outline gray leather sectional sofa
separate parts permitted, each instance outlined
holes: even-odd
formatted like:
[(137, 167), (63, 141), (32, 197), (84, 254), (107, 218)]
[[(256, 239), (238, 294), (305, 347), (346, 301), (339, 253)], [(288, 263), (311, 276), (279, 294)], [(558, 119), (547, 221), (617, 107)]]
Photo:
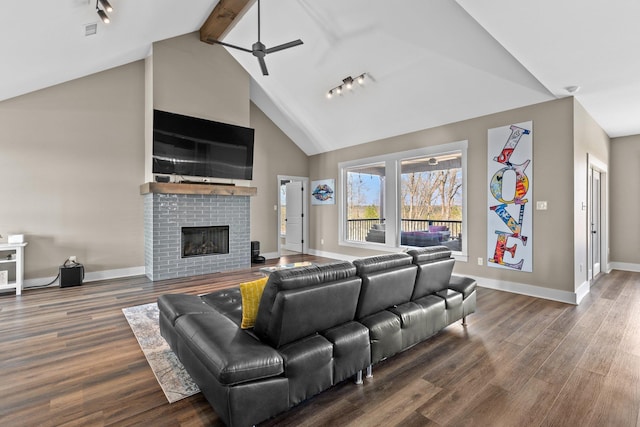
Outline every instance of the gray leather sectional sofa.
[(221, 419), (229, 426), (252, 425), (269, 418), (352, 376), (361, 384), (363, 371), (371, 375), (373, 365), (426, 339), (452, 323), (474, 312), (476, 304), (476, 284), (473, 279), (452, 275), (454, 260), (446, 247), (437, 246), (356, 260), (277, 271), (271, 274), (264, 289), (254, 329), (241, 329), (242, 308), (239, 288), (223, 290), (200, 296), (180, 294), (163, 295), (158, 299), (161, 332)]

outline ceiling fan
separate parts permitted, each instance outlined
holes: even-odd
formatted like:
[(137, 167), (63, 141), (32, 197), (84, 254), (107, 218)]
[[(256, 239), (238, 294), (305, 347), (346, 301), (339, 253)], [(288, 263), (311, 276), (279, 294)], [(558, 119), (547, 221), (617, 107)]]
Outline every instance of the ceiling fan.
[(258, 41), (252, 45), (252, 49), (249, 49), (227, 43), (217, 40), (211, 40), (211, 42), (219, 44), (228, 47), (251, 53), (258, 59), (263, 75), (269, 75), (267, 67), (264, 59), (265, 55), (303, 44), (302, 40), (299, 39), (273, 47), (267, 49), (260, 39), (260, 0), (258, 0)]

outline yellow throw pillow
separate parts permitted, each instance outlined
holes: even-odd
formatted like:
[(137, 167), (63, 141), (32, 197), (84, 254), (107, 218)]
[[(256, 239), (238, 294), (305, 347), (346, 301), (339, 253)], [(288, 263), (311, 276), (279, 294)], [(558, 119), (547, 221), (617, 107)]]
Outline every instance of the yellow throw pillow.
[(251, 282), (241, 283), (240, 288), (242, 300), (242, 317), (241, 328), (244, 329), (252, 328), (254, 326), (258, 311), (259, 305), (264, 288), (269, 278), (265, 277)]

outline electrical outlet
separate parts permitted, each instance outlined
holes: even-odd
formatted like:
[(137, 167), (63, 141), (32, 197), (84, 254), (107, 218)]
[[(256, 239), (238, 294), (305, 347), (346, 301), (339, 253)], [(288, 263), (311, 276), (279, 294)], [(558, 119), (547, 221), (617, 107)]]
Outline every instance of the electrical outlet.
[(548, 205), (547, 201), (537, 201), (536, 204), (536, 209), (539, 210), (547, 210), (548, 206)]
[(477, 260), (478, 265), (482, 266), (483, 264), (483, 258), (481, 257), (480, 256)]
[(72, 255), (73, 256), (69, 256), (69, 261), (72, 262), (76, 262), (77, 259), (76, 256)]

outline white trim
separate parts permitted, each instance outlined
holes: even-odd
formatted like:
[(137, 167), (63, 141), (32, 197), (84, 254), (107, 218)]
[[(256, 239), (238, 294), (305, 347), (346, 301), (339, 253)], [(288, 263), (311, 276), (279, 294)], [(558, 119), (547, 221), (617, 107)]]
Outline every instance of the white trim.
[(592, 170), (597, 170), (600, 174), (600, 225), (599, 230), (601, 234), (599, 251), (600, 257), (600, 271), (604, 272), (608, 265), (610, 239), (609, 234), (609, 183), (608, 168), (607, 164), (596, 157), (592, 153), (587, 153), (587, 162), (588, 166), (587, 173), (587, 231), (587, 242), (587, 280), (593, 280), (592, 274), (593, 270), (591, 229), (592, 215), (591, 209), (593, 188), (592, 190)]
[[(314, 249), (310, 249), (310, 254), (316, 256), (331, 258), (337, 260), (342, 260), (351, 262), (362, 257), (357, 256), (353, 256), (344, 254), (325, 251), (318, 250)], [(397, 250), (393, 251), (397, 253)]]
[(618, 270), (636, 272), (640, 272), (640, 264), (633, 263), (611, 262), (610, 265), (610, 270), (614, 270), (612, 269)]
[[(145, 276), (145, 266), (140, 266), (138, 267), (133, 267), (100, 271), (86, 273), (83, 283), (95, 281), (112, 279), (136, 276)], [(57, 277), (51, 276), (52, 277), (47, 277), (25, 280), (24, 285), (25, 289), (37, 287), (41, 287), (53, 281)]]
[[(579, 303), (577, 293), (546, 288), (525, 284), (492, 279), (467, 275), (476, 280), (479, 286), (486, 288), (504, 291), (519, 294), (540, 298), (576, 305)], [(579, 289), (582, 289), (582, 284)]]
[(576, 296), (576, 305), (579, 305), (582, 300), (586, 295), (590, 293), (590, 285), (589, 281), (584, 281), (576, 290), (575, 294)]
[[(281, 254), (281, 249), (285, 249), (289, 250), (286, 245), (281, 243), (281, 238), (287, 236), (281, 234), (281, 208), (280, 191), (281, 181), (284, 180), (302, 182), (303, 190), (303, 237), (302, 253), (305, 254), (309, 252), (309, 232), (310, 228), (309, 221), (310, 215), (308, 195), (310, 194), (309, 190), (310, 182), (308, 177), (285, 175), (277, 175), (277, 241), (277, 253)], [(279, 256), (273, 257), (278, 259)]]
[(278, 252), (271, 252), (269, 253), (261, 253), (260, 256), (262, 256), (266, 259), (275, 259), (279, 258), (279, 256)]

